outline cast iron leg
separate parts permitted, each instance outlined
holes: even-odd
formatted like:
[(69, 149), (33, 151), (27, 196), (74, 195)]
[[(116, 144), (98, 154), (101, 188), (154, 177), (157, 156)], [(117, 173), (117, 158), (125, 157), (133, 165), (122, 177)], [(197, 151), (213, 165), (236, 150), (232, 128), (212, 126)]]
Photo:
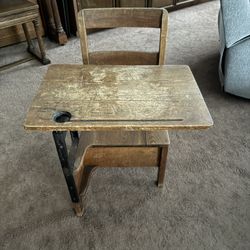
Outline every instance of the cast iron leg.
[[(70, 157), (68, 152), (67, 147), (65, 140), (67, 132), (53, 131), (53, 136), (58, 154), (64, 175), (68, 188), (73, 205), (73, 207), (78, 217), (83, 215), (83, 211), (79, 195), (74, 178), (73, 173), (74, 163), (73, 156)], [(75, 148), (78, 146), (79, 137), (77, 132), (71, 132), (72, 143), (72, 147)], [(74, 151), (76, 150), (71, 150)]]

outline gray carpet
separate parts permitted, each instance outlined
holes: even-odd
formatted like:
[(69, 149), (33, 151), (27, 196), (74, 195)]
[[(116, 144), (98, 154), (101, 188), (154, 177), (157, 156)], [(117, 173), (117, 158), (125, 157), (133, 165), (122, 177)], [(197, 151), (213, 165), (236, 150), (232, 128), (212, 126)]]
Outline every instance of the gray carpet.
[[(205, 131), (180, 131), (171, 132), (171, 148), (165, 186), (161, 192), (155, 185), (156, 169), (98, 169), (92, 178), (87, 197), (86, 215), (81, 218), (75, 217), (70, 207), (70, 200), (51, 135), (46, 133), (26, 133), (22, 125), (28, 108), (48, 67), (41, 65), (35, 60), (4, 72), (0, 73), (0, 243), (0, 249), (146, 249), (250, 249), (250, 105), (249, 101), (222, 93), (218, 81), (217, 68), (219, 56), (218, 46), (217, 18), (219, 1), (213, 1), (171, 13), (167, 64), (186, 64), (190, 65), (209, 108), (215, 124), (212, 129)], [(150, 50), (157, 47), (156, 31), (149, 29), (142, 32), (136, 29), (131, 31), (124, 29), (99, 32), (91, 35), (92, 46), (99, 49), (111, 47), (112, 39), (116, 42), (115, 49), (133, 44), (135, 49), (144, 48)], [(54, 63), (81, 63), (79, 40), (75, 38), (62, 47), (46, 40), (49, 59)], [(9, 61), (25, 50), (25, 43), (0, 49), (1, 64)], [(127, 38), (121, 41), (121, 31)], [(132, 39), (138, 40), (134, 45)], [(150, 38), (145, 37), (150, 32)], [(144, 42), (141, 48), (140, 41)]]

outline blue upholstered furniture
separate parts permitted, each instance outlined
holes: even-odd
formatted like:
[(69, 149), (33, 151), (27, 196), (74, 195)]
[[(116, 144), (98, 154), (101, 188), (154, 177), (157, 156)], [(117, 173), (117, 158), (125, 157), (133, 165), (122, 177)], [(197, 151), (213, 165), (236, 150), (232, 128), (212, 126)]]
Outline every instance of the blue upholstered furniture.
[(221, 6), (219, 16), (219, 24), (220, 46), (220, 52), (221, 56), (220, 59), (219, 72), (221, 83), (224, 89), (224, 91), (235, 95), (250, 99), (250, 0), (220, 0)]

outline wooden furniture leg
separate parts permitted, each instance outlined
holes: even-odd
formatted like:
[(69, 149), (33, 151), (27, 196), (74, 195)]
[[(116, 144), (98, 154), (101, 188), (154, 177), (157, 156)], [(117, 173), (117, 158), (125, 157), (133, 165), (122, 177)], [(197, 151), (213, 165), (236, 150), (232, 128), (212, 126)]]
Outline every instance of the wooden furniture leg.
[(46, 9), (47, 14), (48, 30), (49, 34), (53, 35), (51, 33), (55, 32), (56, 28), (54, 20), (53, 11), (52, 12), (51, 1), (49, 0), (45, 0), (44, 2)]
[(55, 24), (56, 30), (58, 41), (60, 45), (63, 45), (67, 43), (67, 37), (65, 32), (62, 26), (59, 12), (56, 0), (51, 0), (51, 5), (53, 13)]
[(28, 49), (27, 47), (28, 52), (33, 51), (34, 51), (34, 46), (32, 41), (28, 30), (27, 23), (23, 23), (22, 25), (26, 39), (26, 40), (28, 44)]
[(79, 181), (79, 185), (77, 185), (78, 187), (79, 193), (84, 196), (86, 193), (89, 183), (91, 176), (93, 172), (96, 168), (93, 166), (83, 166), (83, 168), (81, 172), (81, 175), (77, 176), (77, 178)]
[(158, 187), (162, 188), (164, 184), (165, 173), (167, 162), (168, 150), (168, 146), (164, 147), (161, 148), (161, 153), (159, 165), (158, 170), (158, 178), (157, 183)]
[(47, 57), (46, 59), (46, 55), (45, 51), (44, 46), (41, 35), (39, 31), (39, 21), (40, 20), (36, 19), (32, 21), (34, 26), (37, 38), (38, 44), (39, 45), (40, 53), (42, 55), (38, 55), (34, 50), (30, 50), (29, 52), (34, 55), (34, 56), (38, 58), (39, 62), (40, 60), (42, 64), (47, 65), (45, 64), (50, 64), (50, 61)]
[(43, 2), (45, 6), (47, 12), (48, 32), (49, 37), (57, 42), (61, 45), (63, 45), (67, 43), (67, 36), (62, 26), (59, 12), (58, 7), (56, 0), (46, 0)]
[(84, 212), (83, 206), (81, 201), (77, 203), (72, 203), (72, 207), (76, 215), (76, 216), (81, 217), (83, 216)]

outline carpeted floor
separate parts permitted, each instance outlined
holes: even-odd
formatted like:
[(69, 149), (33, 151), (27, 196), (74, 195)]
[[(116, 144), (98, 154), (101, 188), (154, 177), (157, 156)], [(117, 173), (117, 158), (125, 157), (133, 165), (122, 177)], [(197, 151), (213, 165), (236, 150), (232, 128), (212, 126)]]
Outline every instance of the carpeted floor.
[[(0, 72), (0, 249), (101, 249), (193, 249), (250, 249), (250, 102), (221, 92), (217, 73), (218, 57), (218, 43), (217, 18), (219, 1), (213, 1), (171, 13), (167, 64), (186, 64), (190, 65), (209, 108), (215, 124), (213, 128), (207, 131), (171, 132), (171, 148), (165, 186), (161, 192), (155, 185), (156, 169), (98, 169), (92, 178), (87, 197), (87, 211), (83, 218), (76, 218), (70, 208), (70, 200), (51, 135), (47, 133), (26, 133), (22, 125), (28, 108), (48, 67), (41, 65), (35, 60), (4, 72)], [(135, 49), (145, 48), (149, 50), (157, 48), (156, 31), (150, 29), (143, 31), (123, 29), (99, 32), (91, 35), (92, 48), (112, 47), (112, 40), (116, 42), (115, 49), (133, 44)], [(54, 63), (81, 63), (79, 40), (74, 37), (64, 46), (60, 47), (46, 40), (49, 59)], [(1, 64), (11, 60), (21, 51), (25, 49), (25, 44), (0, 49)], [(121, 40), (121, 33), (126, 35), (126, 41)], [(146, 38), (149, 32), (151, 37)], [(137, 43), (132, 43), (133, 38)], [(142, 47), (139, 42), (144, 42)]]

